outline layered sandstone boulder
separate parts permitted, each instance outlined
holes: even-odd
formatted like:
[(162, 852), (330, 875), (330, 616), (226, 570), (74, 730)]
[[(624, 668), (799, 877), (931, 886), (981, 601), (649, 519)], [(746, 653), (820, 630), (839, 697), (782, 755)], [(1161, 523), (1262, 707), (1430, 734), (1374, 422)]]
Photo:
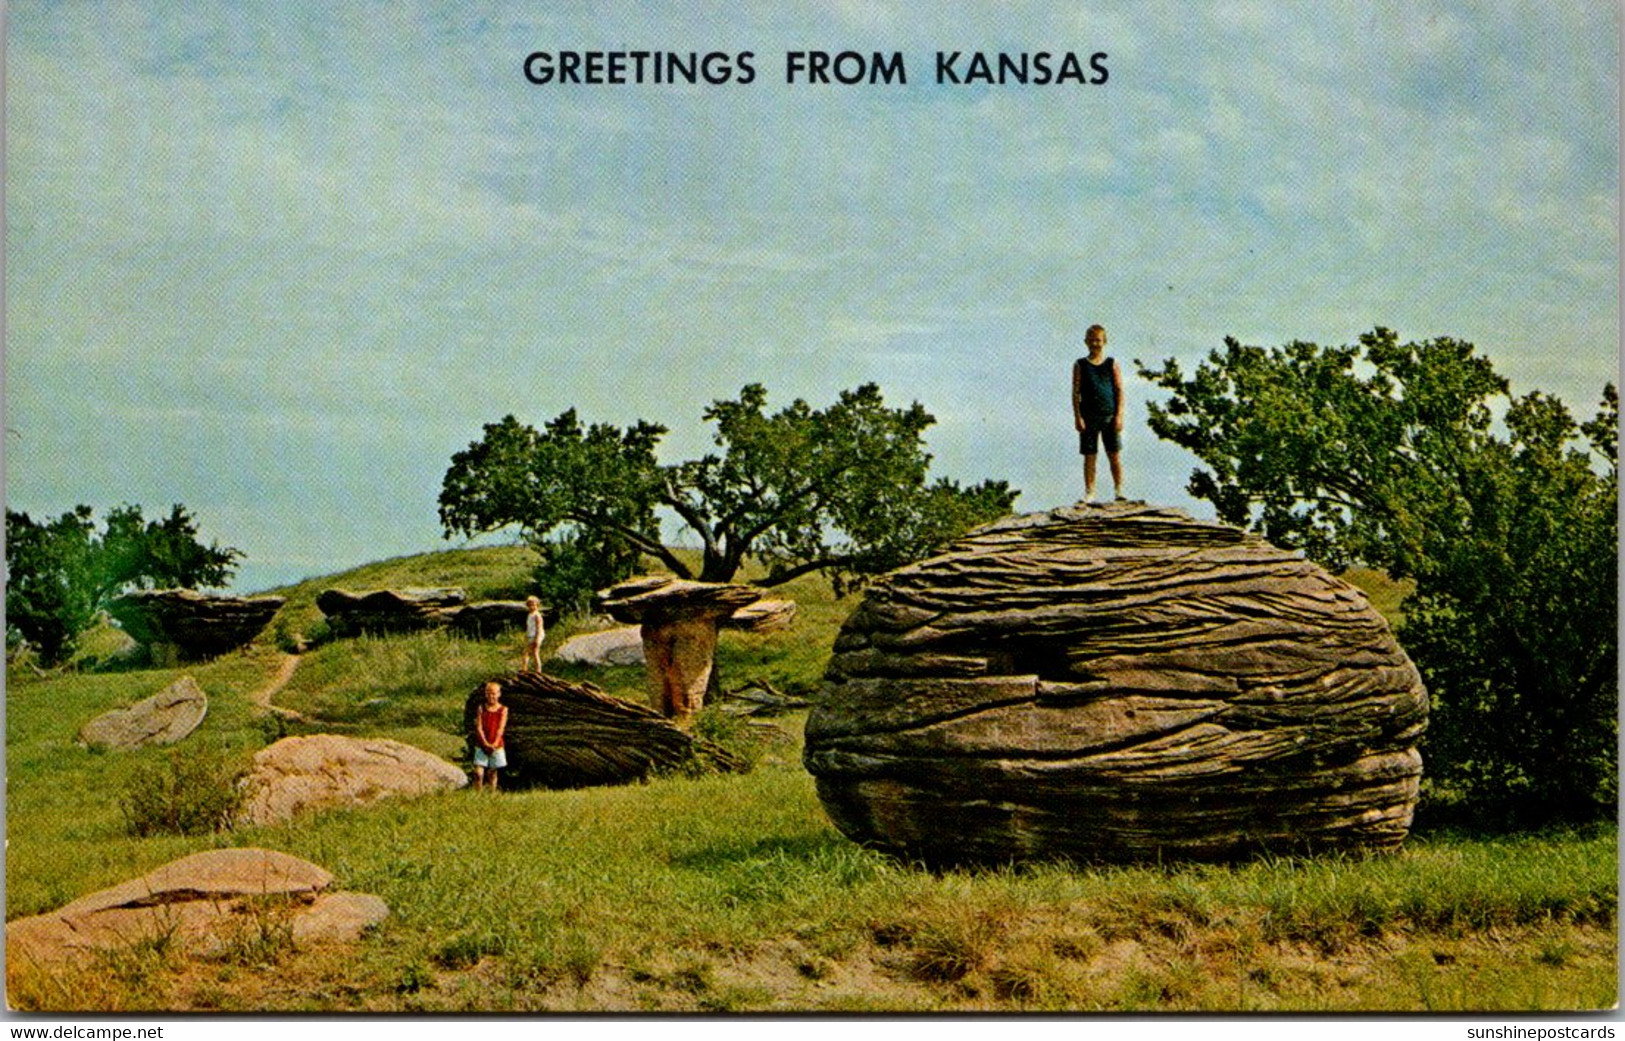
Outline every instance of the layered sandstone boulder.
[[(504, 774), (504, 784), (564, 788), (622, 784), (642, 780), (661, 772), (730, 772), (744, 769), (744, 764), (718, 745), (693, 736), (650, 709), (611, 696), (592, 684), (573, 682), (531, 671), (497, 678), (502, 687), (502, 701), (510, 709), (504, 744), (510, 772)], [(484, 702), (483, 683), (469, 693), (464, 708), (465, 733), (473, 734), (476, 710)]]
[(998, 862), (1044, 857), (1090, 860), (1226, 859), (1262, 850), (1392, 849), (1406, 836), (1417, 797), (1428, 699), (1416, 670), (1362, 594), (1313, 563), (1233, 527), (1195, 520), (1178, 510), (1123, 504), (1068, 508), (1013, 518), (976, 530), (939, 555), (874, 582), (837, 638), (825, 685), (808, 720), (804, 758), (826, 809), (840, 830), (857, 840), (932, 862)]
[(469, 780), (459, 767), (412, 745), (381, 738), (357, 738), (328, 734), (287, 737), (255, 753), (247, 782), (244, 817), (256, 825), (286, 821), (300, 812), (367, 805), (382, 799), (414, 797), (465, 786)]
[(175, 743), (193, 732), (206, 717), (208, 698), (192, 676), (183, 676), (159, 692), (128, 707), (103, 713), (85, 724), (79, 732), (78, 739), (83, 744), (118, 750)]
[(139, 590), (117, 597), (108, 605), (108, 612), (134, 640), (147, 646), (153, 664), (170, 667), (180, 662), (207, 660), (247, 645), (264, 630), (284, 603), (284, 598), (271, 596), (247, 598), (204, 594), (191, 589)]
[(171, 861), (147, 874), (75, 900), (52, 912), (6, 923), (7, 969), (91, 959), (100, 952), (164, 938), (191, 953), (210, 954), (246, 932), (284, 926), (295, 947), (353, 940), (388, 916), (388, 907), (375, 895), (333, 891), (334, 876), (323, 868), (287, 854), (265, 849), (239, 848), (206, 851)]

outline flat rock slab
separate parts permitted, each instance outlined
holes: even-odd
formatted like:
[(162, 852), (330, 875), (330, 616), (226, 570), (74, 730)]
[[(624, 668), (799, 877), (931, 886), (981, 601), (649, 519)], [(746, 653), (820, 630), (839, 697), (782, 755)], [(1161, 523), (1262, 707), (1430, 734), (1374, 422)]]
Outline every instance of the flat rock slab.
[(247, 781), (248, 789), (244, 816), (255, 825), (285, 821), (302, 812), (341, 807), (363, 806), (387, 798), (413, 797), (465, 786), (469, 781), (461, 768), (414, 746), (386, 739), (360, 739), (336, 735), (320, 734), (285, 738), (256, 753)]
[(633, 624), (660, 625), (679, 620), (698, 619), (720, 620), (761, 599), (763, 591), (749, 586), (686, 580), (667, 575), (645, 575), (631, 579), (598, 593), (594, 601), (595, 608), (624, 623)]
[(183, 676), (159, 692), (128, 707), (104, 713), (85, 724), (78, 733), (80, 743), (118, 750), (175, 743), (193, 732), (206, 716), (208, 704), (207, 696), (191, 676)]
[(317, 865), (275, 850), (244, 848), (207, 851), (171, 861), (148, 874), (77, 899), (55, 911), (6, 923), (7, 971), (31, 965), (46, 965), (73, 960), (168, 935), (184, 949), (203, 954), (216, 951), (268, 914), (288, 924), (295, 946), (352, 940), (387, 917), (388, 907), (376, 896), (332, 891), (333, 876)]
[[(631, 783), (663, 771), (734, 771), (745, 765), (718, 746), (687, 733), (650, 709), (613, 697), (590, 683), (576, 683), (533, 671), (495, 678), (503, 687), (502, 701), (510, 710), (504, 745), (510, 769), (503, 773), (503, 784), (564, 788)], [(472, 735), (476, 710), (484, 701), (483, 683), (469, 693), (464, 710), (464, 731)]]
[(976, 530), (938, 556), (892, 573), (873, 584), (842, 630), (807, 727), (804, 759), (831, 820), (851, 838), (932, 862), (999, 862), (1055, 857), (1083, 860), (1229, 859), (1259, 851), (1394, 849), (1406, 836), (1417, 797), (1422, 762), (1415, 746), (1426, 724), (1428, 700), (1420, 678), (1381, 617), (1358, 591), (1305, 559), (1231, 526), (1195, 520), (1178, 510), (1122, 504), (1067, 508), (1010, 519)]
[(719, 624), (723, 628), (758, 633), (782, 631), (790, 627), (797, 613), (797, 606), (794, 601), (775, 599), (763, 599), (737, 609), (733, 614), (722, 619)]
[(624, 665), (642, 665), (645, 659), (640, 626), (632, 625), (577, 635), (563, 642), (553, 656), (555, 660), (598, 667)]

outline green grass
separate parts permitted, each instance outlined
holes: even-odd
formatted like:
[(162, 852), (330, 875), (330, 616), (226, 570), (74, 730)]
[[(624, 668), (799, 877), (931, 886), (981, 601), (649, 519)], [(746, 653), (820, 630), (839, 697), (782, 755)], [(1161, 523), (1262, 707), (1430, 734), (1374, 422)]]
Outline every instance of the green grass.
[(1357, 566), (1345, 572), (1339, 577), (1363, 591), (1371, 605), (1382, 614), (1392, 628), (1397, 628), (1403, 620), (1402, 600), (1414, 590), (1414, 582), (1410, 580), (1394, 580), (1382, 571)]
[[(1615, 1000), (1616, 841), (1613, 829), (1504, 837), (1438, 833), (1417, 836), (1396, 856), (1263, 859), (1236, 866), (1082, 868), (1055, 863), (1016, 869), (931, 873), (856, 846), (833, 830), (798, 759), (803, 712), (777, 721), (784, 735), (747, 775), (665, 778), (629, 787), (485, 796), (463, 791), (211, 835), (130, 837), (116, 803), (122, 784), (166, 752), (96, 753), (73, 744), (76, 728), (98, 712), (145, 697), (188, 670), (212, 699), (202, 738), (242, 761), (290, 726), (254, 712), (250, 695), (273, 675), (282, 656), (269, 645), (191, 669), (10, 677), (8, 711), (7, 919), (47, 910), (186, 853), (220, 844), (265, 846), (307, 858), (333, 871), (344, 888), (380, 895), (392, 910), (382, 928), (353, 947), (291, 952), (273, 920), (215, 960), (200, 962), (163, 947), (122, 952), (104, 965), (11, 976), (7, 997), (20, 1009), (367, 1011), (1241, 1011), (1577, 1009), (1609, 1007)], [(328, 642), (307, 653), (277, 702), (321, 720), (292, 726), (399, 738), (455, 759), (462, 697), (477, 679), (518, 665), (518, 643), (428, 634)], [(723, 633), (718, 665), (727, 687), (758, 679), (790, 694), (814, 691), (839, 624), (851, 607), (811, 577), (780, 591), (800, 604), (796, 626), (780, 634)], [(303, 612), (320, 588), (448, 584), (493, 591), (528, 574), (529, 560), (506, 550), (439, 553), (306, 583), (284, 611)], [(641, 703), (641, 669), (558, 669)], [(459, 577), (457, 561), (475, 553), (485, 587)], [(555, 647), (575, 626), (549, 633)]]

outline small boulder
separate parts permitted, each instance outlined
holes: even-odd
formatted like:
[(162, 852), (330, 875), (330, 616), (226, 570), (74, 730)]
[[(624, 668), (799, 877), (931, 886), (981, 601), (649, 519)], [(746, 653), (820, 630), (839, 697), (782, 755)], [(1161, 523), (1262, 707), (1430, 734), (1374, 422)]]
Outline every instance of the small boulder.
[(368, 929), (382, 923), (389, 914), (389, 907), (382, 898), (369, 894), (344, 892), (322, 894), (291, 922), (292, 939), (298, 947), (319, 943), (341, 943), (356, 940)]
[(331, 891), (333, 876), (320, 866), (280, 852), (255, 847), (205, 851), (172, 861), (143, 876), (78, 898), (58, 910), (6, 923), (7, 973), (26, 967), (89, 959), (97, 953), (167, 936), (191, 954), (214, 952), (253, 924), (255, 916), (276, 915), (288, 923), (294, 946), (353, 939), (388, 915), (388, 907), (376, 896)]
[(565, 641), (554, 654), (555, 660), (592, 666), (640, 665), (645, 661), (640, 626), (632, 625), (576, 635)]
[(468, 778), (459, 767), (411, 745), (380, 738), (361, 739), (328, 734), (287, 737), (256, 753), (248, 778), (244, 816), (255, 825), (286, 821), (302, 811), (365, 805), (385, 798), (412, 797), (466, 786)]
[(79, 743), (123, 750), (152, 745), (172, 744), (189, 735), (206, 717), (208, 701), (206, 695), (191, 676), (183, 676), (159, 692), (128, 707), (103, 713), (84, 725), (78, 735)]

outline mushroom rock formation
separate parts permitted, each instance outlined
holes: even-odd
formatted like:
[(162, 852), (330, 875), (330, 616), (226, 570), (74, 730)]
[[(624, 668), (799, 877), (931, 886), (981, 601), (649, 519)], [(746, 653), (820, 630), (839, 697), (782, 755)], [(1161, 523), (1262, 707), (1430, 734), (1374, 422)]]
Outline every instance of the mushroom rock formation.
[[(685, 770), (735, 772), (745, 765), (718, 745), (690, 735), (650, 709), (611, 696), (592, 684), (571, 682), (541, 673), (529, 671), (498, 678), (509, 713), (504, 743), (509, 768), (502, 783), (560, 788), (622, 784), (647, 778), (656, 772)], [(472, 735), (476, 711), (484, 702), (483, 682), (465, 699), (464, 731)]]
[(832, 821), (851, 838), (929, 862), (998, 862), (1049, 857), (1119, 861), (1161, 858), (1228, 859), (1263, 850), (1387, 850), (1402, 843), (1411, 822), (1422, 767), (1416, 743), (1426, 725), (1427, 695), (1414, 667), (1362, 594), (1300, 555), (1275, 548), (1253, 534), (1169, 509), (1125, 504), (1067, 508), (1007, 519), (972, 532), (938, 556), (891, 573), (872, 585), (838, 636), (824, 687), (807, 722), (804, 759)]
[(654, 709), (686, 727), (700, 709), (712, 675), (719, 622), (762, 597), (762, 590), (746, 586), (681, 580), (668, 576), (640, 576), (598, 593), (594, 608), (608, 613), (619, 622), (641, 625), (647, 676)]
[(117, 597), (108, 606), (108, 612), (135, 641), (147, 645), (154, 665), (171, 666), (181, 661), (196, 661), (216, 657), (246, 645), (259, 635), (285, 602), (284, 598), (271, 596), (247, 598), (204, 594), (190, 589), (139, 590)]

